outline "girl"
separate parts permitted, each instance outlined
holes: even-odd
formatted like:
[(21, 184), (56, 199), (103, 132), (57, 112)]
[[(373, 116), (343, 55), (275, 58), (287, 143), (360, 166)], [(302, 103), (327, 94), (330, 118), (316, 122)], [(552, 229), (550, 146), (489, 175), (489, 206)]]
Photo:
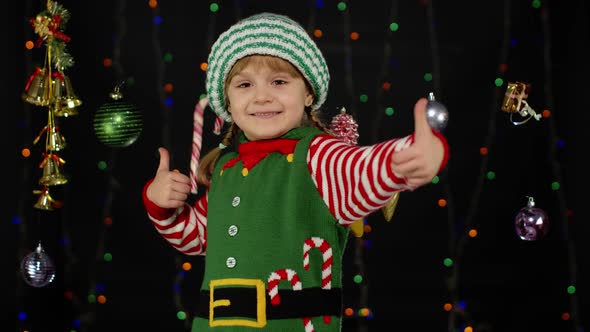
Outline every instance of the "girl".
[(221, 145), (208, 153), (199, 165), (198, 181), (208, 188), (192, 207), (185, 202), (191, 190), (190, 177), (169, 170), (169, 153), (160, 147), (160, 161), (155, 177), (144, 186), (143, 197), (146, 211), (155, 228), (174, 248), (188, 255), (206, 255), (205, 270), (192, 331), (240, 331), (264, 330), (271, 331), (340, 331), (342, 312), (342, 258), (351, 224), (383, 206), (395, 192), (414, 189), (428, 183), (445, 166), (448, 155), (446, 140), (428, 126), (425, 111), (427, 101), (424, 97), (414, 105), (415, 133), (409, 136), (364, 147), (348, 144), (330, 134), (315, 117), (327, 95), (329, 72), (320, 50), (301, 26), (287, 17), (264, 12), (241, 20), (219, 36), (210, 53), (206, 83), (210, 107), (230, 125)]

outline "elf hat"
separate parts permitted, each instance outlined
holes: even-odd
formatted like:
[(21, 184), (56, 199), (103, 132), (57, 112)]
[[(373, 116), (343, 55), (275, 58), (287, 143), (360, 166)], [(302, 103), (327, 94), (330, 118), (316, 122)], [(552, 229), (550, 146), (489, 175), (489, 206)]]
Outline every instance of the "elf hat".
[(232, 121), (225, 102), (224, 93), (225, 80), (233, 65), (240, 59), (250, 55), (272, 55), (288, 61), (300, 71), (312, 87), (314, 98), (313, 109), (319, 109), (326, 99), (330, 77), (327, 65), (321, 52), (315, 43), (301, 25), (287, 16), (264, 12), (241, 20), (220, 35), (213, 45), (208, 60), (206, 87), (209, 100), (209, 105), (220, 118), (227, 122)]

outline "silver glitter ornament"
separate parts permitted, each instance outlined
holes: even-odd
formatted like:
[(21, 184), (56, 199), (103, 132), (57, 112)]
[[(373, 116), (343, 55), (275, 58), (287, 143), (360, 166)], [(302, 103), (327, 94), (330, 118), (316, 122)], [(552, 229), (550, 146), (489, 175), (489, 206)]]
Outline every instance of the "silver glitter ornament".
[(44, 287), (53, 281), (55, 277), (55, 267), (51, 259), (45, 252), (40, 243), (39, 244), (36, 249), (32, 252), (25, 256), (21, 262), (21, 273), (25, 282), (29, 285), (35, 287)]
[(430, 92), (428, 97), (428, 101), (426, 110), (427, 120), (431, 128), (441, 132), (446, 128), (448, 121), (449, 116), (446, 107), (441, 103), (435, 100), (434, 93)]

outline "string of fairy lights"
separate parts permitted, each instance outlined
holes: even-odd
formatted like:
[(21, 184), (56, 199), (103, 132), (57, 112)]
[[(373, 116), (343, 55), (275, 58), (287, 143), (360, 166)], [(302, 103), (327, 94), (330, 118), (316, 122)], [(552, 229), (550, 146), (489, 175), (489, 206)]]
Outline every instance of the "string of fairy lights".
[[(578, 281), (578, 276), (577, 269), (578, 265), (574, 243), (571, 230), (569, 226), (570, 221), (569, 218), (571, 212), (568, 208), (565, 197), (565, 192), (563, 178), (561, 172), (562, 167), (559, 161), (557, 150), (560, 148), (560, 140), (556, 129), (554, 117), (549, 116), (550, 112), (542, 112), (549, 123), (548, 154), (552, 169), (552, 175), (555, 181), (551, 185), (557, 197), (560, 218), (558, 222), (561, 227), (563, 240), (566, 245), (568, 266), (569, 268), (567, 276), (569, 283), (563, 287), (562, 294), (568, 298), (569, 308), (561, 314), (561, 318), (566, 321), (571, 320), (574, 332), (583, 332), (584, 330), (580, 313), (580, 306), (576, 288)], [(554, 106), (553, 95), (553, 73), (551, 52), (552, 48), (552, 42), (549, 12), (543, 7), (539, 12), (543, 30), (544, 40), (543, 56), (544, 60), (545, 92), (545, 104), (548, 110), (552, 110)], [(532, 4), (539, 4), (536, 1)]]
[[(18, 191), (19, 195), (17, 202), (16, 214), (11, 221), (17, 228), (18, 239), (17, 244), (17, 256), (19, 259), (27, 254), (30, 250), (29, 229), (28, 224), (32, 221), (27, 216), (26, 211), (30, 210), (29, 200), (31, 196), (29, 192)], [(31, 105), (25, 104), (23, 109), (21, 122), (19, 126), (21, 135), (21, 146), (27, 147), (30, 143), (29, 141), (33, 134), (32, 126), (33, 118)], [(19, 176), (21, 188), (30, 188), (32, 183), (31, 177), (32, 171), (31, 163), (26, 159), (32, 154), (29, 148), (23, 148), (21, 152), (22, 157), (20, 167), (21, 172)], [(27, 326), (27, 321), (34, 318), (26, 307), (26, 296), (17, 297), (16, 308), (17, 313), (16, 324), (16, 328), (23, 331)], [(15, 288), (16, 294), (25, 294), (29, 286), (24, 283), (20, 274), (15, 274)], [(25, 67), (28, 72), (33, 71), (34, 65), (31, 52), (25, 47), (23, 56), (25, 60)], [(24, 34), (28, 40), (32, 40), (33, 33), (28, 25), (23, 24)], [(25, 2), (25, 11), (28, 13), (32, 11), (32, 5), (30, 0)]]
[(385, 93), (391, 89), (391, 84), (388, 80), (388, 76), (390, 75), (390, 62), (395, 35), (394, 33), (399, 27), (395, 21), (398, 16), (399, 4), (397, 0), (392, 0), (390, 4), (388, 22), (391, 22), (388, 28), (389, 33), (385, 35), (385, 39), (383, 45), (383, 57), (379, 73), (378, 85), (377, 85), (375, 94), (376, 98), (376, 108), (378, 111), (374, 116), (370, 127), (375, 129), (370, 131), (370, 142), (374, 142), (378, 141), (379, 128), (384, 116), (393, 114), (393, 108), (389, 107), (385, 107), (384, 101), (385, 97)]
[[(489, 155), (487, 152), (489, 147), (493, 145), (496, 131), (496, 117), (499, 107), (497, 100), (500, 98), (502, 91), (498, 87), (494, 89), (493, 100), (489, 109), (490, 115), (488, 119), (488, 129), (485, 141), (485, 147), (481, 151), (482, 157), (477, 180), (466, 217), (464, 223), (464, 228), (456, 235), (454, 220), (449, 220), (450, 233), (449, 250), (449, 256), (444, 260), (443, 264), (449, 268), (448, 285), (450, 301), (444, 304), (443, 308), (449, 312), (449, 320), (448, 331), (455, 331), (459, 325), (466, 331), (471, 331), (476, 323), (472, 321), (464, 301), (459, 297), (459, 293), (461, 265), (464, 252), (469, 240), (477, 235), (477, 221), (474, 217), (479, 206), (479, 200), (483, 190), (488, 170)], [(504, 1), (504, 26), (502, 47), (500, 55), (499, 63), (503, 64), (507, 62), (510, 37), (510, 5), (509, 1)], [(501, 76), (505, 67), (499, 66), (497, 76)], [(453, 206), (449, 206), (449, 211), (452, 207)], [(464, 229), (469, 230), (465, 233)]]
[[(157, 81), (160, 101), (164, 124), (161, 129), (162, 139), (163, 146), (170, 146), (170, 114), (173, 109), (172, 97), (169, 95), (173, 90), (173, 83), (165, 83), (166, 64), (172, 61), (173, 57), (172, 53), (163, 53), (162, 48), (160, 34), (160, 25), (164, 22), (158, 2), (152, 0), (147, 3), (152, 11), (152, 18), (154, 27), (152, 37), (156, 59), (158, 75)], [(178, 253), (174, 257), (174, 263), (176, 270), (173, 280), (172, 293), (173, 302), (176, 310), (175, 312), (176, 318), (182, 321), (183, 326), (186, 330), (190, 330), (193, 316), (192, 308), (185, 304), (184, 293), (185, 295), (184, 287), (189, 275), (193, 269), (192, 258)], [(216, 15), (209, 15), (208, 30), (206, 41), (205, 49), (209, 49), (213, 41), (213, 30), (215, 26), (215, 19)], [(215, 13), (220, 7), (215, 3), (210, 3), (208, 8), (211, 13)], [(198, 66), (203, 73), (207, 67), (206, 62), (202, 62)], [(201, 93), (199, 100), (204, 96)]]
[[(366, 265), (365, 249), (370, 242), (366, 242), (366, 239), (361, 236), (366, 231), (370, 231), (370, 227), (364, 219), (362, 233), (352, 238), (354, 241), (349, 242), (353, 250), (353, 256), (352, 261), (355, 269), (352, 281), (358, 285), (358, 289), (356, 303), (345, 303), (344, 317), (350, 319), (355, 319), (356, 327), (357, 331), (368, 331), (368, 325), (366, 320), (373, 318), (372, 310), (369, 306), (369, 286)], [(343, 101), (345, 110), (353, 118), (358, 118), (358, 111), (357, 100), (353, 97), (358, 95), (354, 84), (353, 73), (353, 42), (359, 39), (359, 33), (353, 30), (351, 24), (351, 10), (346, 2), (338, 2), (335, 8), (332, 9), (340, 12), (342, 19), (342, 32), (344, 79), (346, 91), (345, 95), (349, 96), (349, 100)]]
[[(110, 235), (113, 224), (117, 221), (112, 212), (112, 205), (116, 198), (116, 192), (120, 184), (113, 174), (116, 164), (119, 148), (125, 147), (128, 143), (119, 143), (115, 141), (109, 141), (100, 134), (103, 129), (105, 111), (108, 111), (109, 104), (105, 103), (98, 108), (94, 115), (93, 121), (98, 139), (108, 147), (106, 159), (97, 161), (97, 169), (102, 172), (106, 183), (104, 195), (100, 201), (102, 205), (99, 217), (99, 227), (94, 258), (88, 269), (88, 287), (84, 304), (79, 311), (80, 321), (79, 331), (92, 330), (94, 325), (99, 321), (99, 306), (106, 305), (112, 292), (107, 277), (108, 271), (114, 258), (114, 253), (111, 247)], [(116, 3), (113, 14), (114, 23), (112, 55), (103, 59), (102, 64), (105, 71), (113, 73), (115, 80), (113, 89), (118, 92), (121, 86), (134, 86), (134, 79), (127, 76), (121, 58), (122, 46), (126, 36), (127, 25), (125, 13), (127, 2), (123, 0)], [(103, 95), (108, 95), (106, 90)]]

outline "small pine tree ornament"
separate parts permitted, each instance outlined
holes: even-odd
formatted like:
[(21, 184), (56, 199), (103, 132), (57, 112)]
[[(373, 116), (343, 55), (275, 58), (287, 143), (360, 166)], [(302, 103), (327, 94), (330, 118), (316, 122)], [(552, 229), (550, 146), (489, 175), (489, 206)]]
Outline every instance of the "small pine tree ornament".
[(330, 126), (330, 129), (333, 134), (347, 143), (352, 145), (356, 145), (358, 141), (359, 134), (358, 133), (358, 125), (354, 119), (351, 115), (346, 113), (346, 109), (343, 107), (338, 115), (335, 115), (332, 119)]
[(100, 142), (110, 147), (116, 147), (120, 148), (129, 146), (135, 142), (142, 132), (143, 120), (142, 114), (136, 106), (122, 100), (123, 96), (120, 90), (120, 83), (110, 95), (111, 101), (100, 106), (94, 116), (94, 126), (95, 134)]

